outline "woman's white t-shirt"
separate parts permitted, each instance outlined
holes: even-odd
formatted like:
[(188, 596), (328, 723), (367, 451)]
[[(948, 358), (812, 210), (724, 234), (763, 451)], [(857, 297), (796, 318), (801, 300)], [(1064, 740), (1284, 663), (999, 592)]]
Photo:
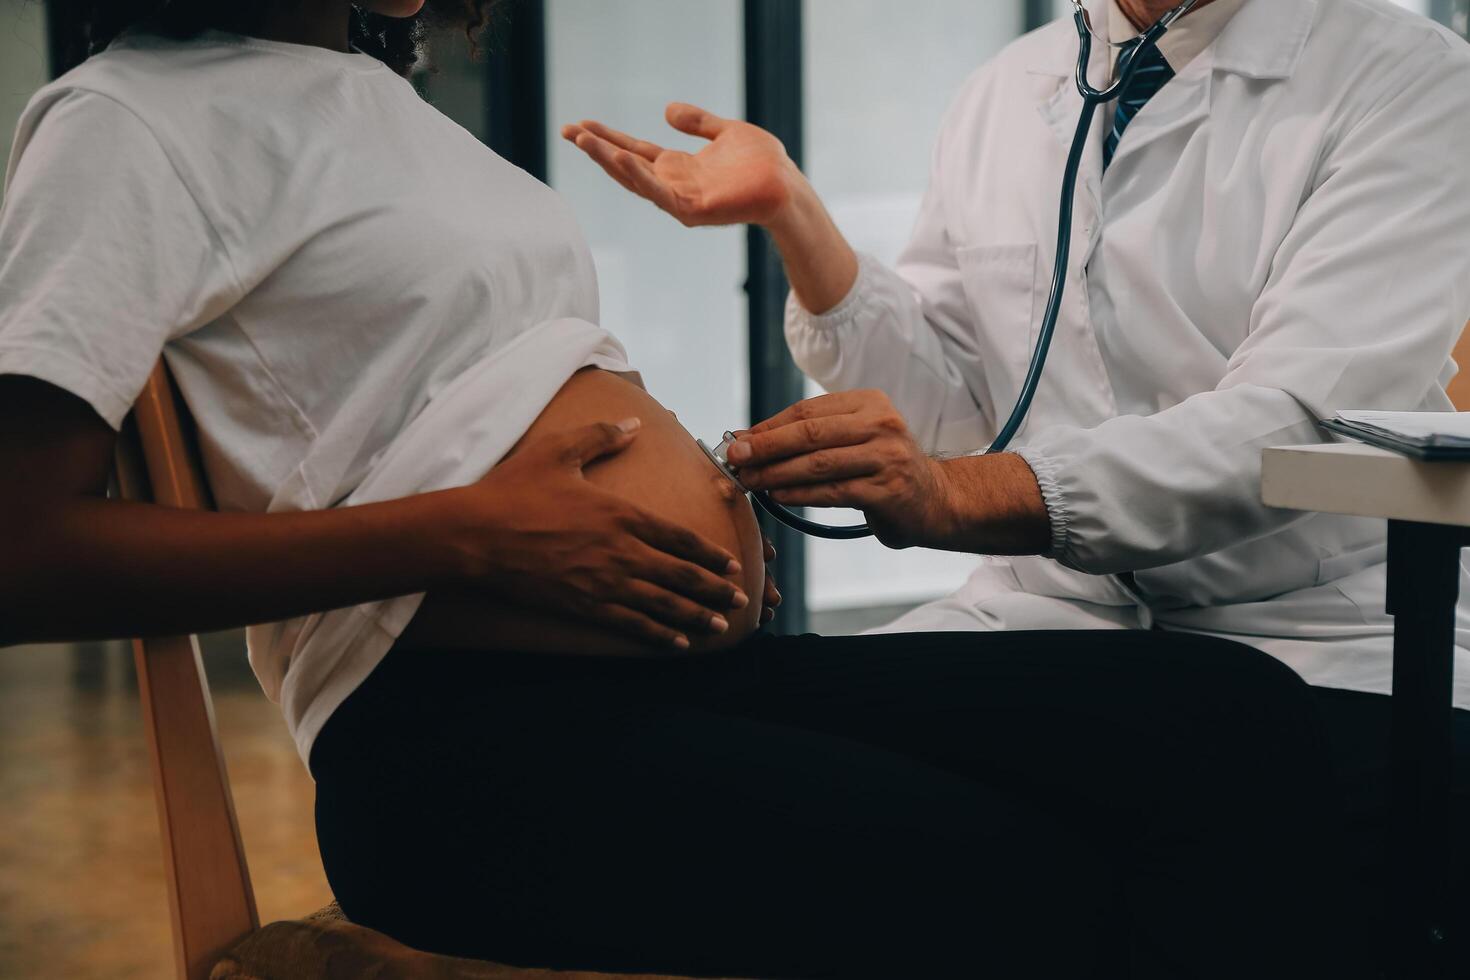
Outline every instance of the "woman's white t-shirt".
[[(385, 499), (473, 482), (517, 441), (571, 374), (587, 365), (628, 370), (621, 346), (598, 326), (597, 284), (589, 252), (569, 210), (551, 190), (503, 160), (422, 100), (410, 83), (370, 56), (212, 32), (186, 42), (130, 35), (35, 94), (19, 123), (0, 213), (0, 373), (39, 377), (83, 398), (113, 427), (121, 425), (162, 351), (198, 424), (208, 477), (219, 508), (257, 512), (313, 509)], [(279, 701), (304, 759), (326, 718), (382, 659), (423, 598), (414, 595), (250, 629), (250, 659), (267, 693)]]

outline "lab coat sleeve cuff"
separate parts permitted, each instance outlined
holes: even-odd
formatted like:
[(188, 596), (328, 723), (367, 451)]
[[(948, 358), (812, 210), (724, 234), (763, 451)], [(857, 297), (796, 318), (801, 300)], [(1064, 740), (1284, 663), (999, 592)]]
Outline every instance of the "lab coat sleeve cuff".
[(1027, 447), (1014, 450), (1029, 466), (1036, 478), (1050, 521), (1052, 541), (1049, 557), (1060, 560), (1065, 557), (1070, 540), (1070, 532), (1073, 521), (1073, 514), (1059, 476), (1060, 465), (1058, 461), (1035, 447)]
[(851, 289), (837, 305), (827, 312), (820, 314), (812, 314), (801, 304), (794, 291), (789, 292), (786, 311), (787, 332), (809, 331), (819, 333), (827, 333), (849, 324), (857, 319), (874, 286), (877, 261), (868, 255), (858, 253), (858, 275)]

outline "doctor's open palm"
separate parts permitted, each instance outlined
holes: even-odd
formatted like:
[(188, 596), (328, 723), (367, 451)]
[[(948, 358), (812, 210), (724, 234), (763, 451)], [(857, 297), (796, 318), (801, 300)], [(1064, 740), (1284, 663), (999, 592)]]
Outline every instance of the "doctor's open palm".
[(587, 154), (624, 188), (650, 201), (687, 226), (768, 223), (789, 201), (794, 178), (801, 176), (779, 140), (761, 128), (742, 121), (721, 118), (692, 105), (672, 103), (665, 114), (669, 124), (681, 132), (711, 141), (693, 155), (630, 136), (591, 120), (563, 127), (562, 136)]

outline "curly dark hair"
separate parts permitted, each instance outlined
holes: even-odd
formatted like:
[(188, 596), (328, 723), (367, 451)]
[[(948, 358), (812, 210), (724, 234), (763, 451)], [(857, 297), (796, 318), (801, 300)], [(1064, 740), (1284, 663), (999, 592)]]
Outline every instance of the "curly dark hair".
[[(412, 18), (392, 18), (368, 12), (353, 4), (350, 41), (362, 51), (379, 59), (400, 74), (407, 75), (417, 62), (427, 27), (449, 27), (463, 30), (474, 50), (478, 36), (490, 21), (490, 10), (502, 0), (427, 0), (422, 11)], [(137, 28), (173, 37), (190, 37), (211, 26), (211, 16), (219, 10), (218, 0), (85, 0), (77, 5), (80, 31), (76, 38), (80, 50), (69, 52), (68, 62), (74, 63), (102, 50), (123, 31)]]

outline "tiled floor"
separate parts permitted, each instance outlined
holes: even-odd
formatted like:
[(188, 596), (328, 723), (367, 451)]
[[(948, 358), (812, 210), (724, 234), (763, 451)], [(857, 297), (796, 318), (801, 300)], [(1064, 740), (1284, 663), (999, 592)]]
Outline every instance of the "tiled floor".
[[(124, 644), (0, 649), (0, 978), (32, 980), (166, 980), (172, 974), (172, 954), (152, 784), (139, 714), (130, 650)], [(249, 673), (238, 636), (212, 637), (205, 650), (218, 721), (262, 921), (302, 916), (332, 901), (321, 870), (312, 827), (312, 785), (287, 735), (277, 708), (265, 699)]]
[[(140, 717), (130, 648), (125, 644), (0, 648), (0, 980), (166, 980), (172, 975), (172, 954), (152, 783)], [(313, 786), (295, 752), (276, 706), (266, 700), (250, 673), (239, 634), (206, 637), (203, 653), (262, 922), (302, 916), (332, 901), (321, 870), (312, 824)], [(904, 609), (815, 613), (812, 628), (830, 635), (853, 632), (888, 621)]]

